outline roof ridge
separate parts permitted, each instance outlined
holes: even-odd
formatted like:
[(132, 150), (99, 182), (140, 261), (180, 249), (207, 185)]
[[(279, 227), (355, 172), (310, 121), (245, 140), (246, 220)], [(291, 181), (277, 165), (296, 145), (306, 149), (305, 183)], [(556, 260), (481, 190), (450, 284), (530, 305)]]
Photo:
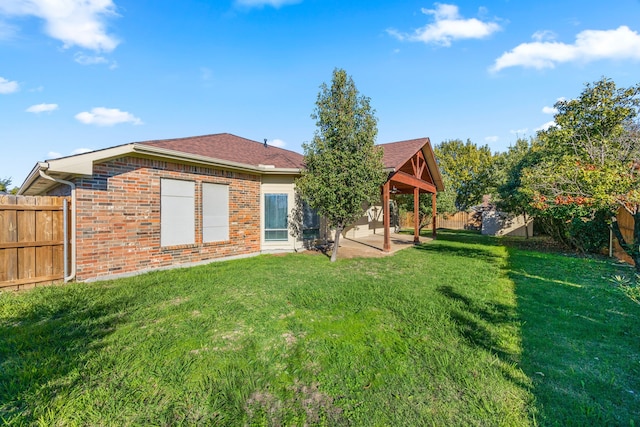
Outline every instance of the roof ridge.
[[(261, 145), (265, 144), (262, 142), (243, 137), (231, 133), (225, 132), (221, 133), (207, 134), (184, 137), (157, 139), (143, 141), (131, 142), (134, 144), (148, 144), (164, 142), (171, 141), (180, 141), (203, 138), (211, 137), (228, 136), (249, 142), (255, 143)], [(267, 144), (267, 147), (279, 150), (284, 152), (293, 153), (297, 155), (302, 155), (302, 154), (292, 150), (285, 148)]]
[(403, 143), (415, 142), (419, 141), (428, 140), (430, 143), (430, 141), (429, 137), (420, 137), (422, 138), (417, 138), (406, 140), (396, 141), (378, 144), (376, 145), (380, 146), (396, 144)]
[(174, 141), (178, 141), (197, 138), (202, 138), (219, 136), (226, 135), (232, 136), (237, 138), (244, 139), (251, 141), (245, 138), (230, 133), (224, 132), (219, 133), (214, 133), (210, 134), (198, 135), (183, 137), (167, 138), (159, 139), (155, 139), (140, 141), (136, 141), (132, 143), (151, 143), (155, 142)]
[(249, 164), (256, 166), (263, 164), (272, 164), (278, 167), (301, 167), (303, 162), (303, 155), (292, 150), (270, 145), (265, 147), (263, 143), (228, 133), (204, 135), (138, 142), (139, 145), (166, 149), (196, 155)]

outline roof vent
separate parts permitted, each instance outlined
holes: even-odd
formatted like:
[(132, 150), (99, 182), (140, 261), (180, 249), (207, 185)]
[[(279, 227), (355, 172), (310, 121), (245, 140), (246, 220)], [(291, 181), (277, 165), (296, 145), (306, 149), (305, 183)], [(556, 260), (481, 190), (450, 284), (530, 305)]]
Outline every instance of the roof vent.
[(264, 138), (264, 146), (265, 148), (268, 147), (267, 140), (267, 138)]

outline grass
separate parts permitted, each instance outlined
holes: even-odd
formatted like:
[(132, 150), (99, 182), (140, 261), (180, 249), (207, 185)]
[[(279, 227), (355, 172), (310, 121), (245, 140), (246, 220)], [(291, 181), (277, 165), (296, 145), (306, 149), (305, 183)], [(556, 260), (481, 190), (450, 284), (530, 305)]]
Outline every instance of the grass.
[(613, 287), (607, 279), (612, 273), (609, 261), (566, 257), (559, 263), (555, 255), (530, 252), (512, 256), (510, 276), (517, 285), (517, 295), (522, 318), (527, 320), (522, 329), (524, 353), (521, 366), (533, 381), (541, 418), (551, 425), (636, 425), (640, 420), (640, 343), (638, 339), (640, 307), (619, 290)]
[(340, 260), (330, 264), (325, 257), (304, 255), (267, 256), (149, 274), (115, 281), (41, 288), (25, 293), (0, 293), (0, 419), (9, 425), (368, 425), (628, 425), (640, 422), (640, 348), (637, 338), (640, 308), (606, 279), (621, 268), (608, 262), (519, 249), (509, 242), (468, 233), (441, 232), (438, 240), (384, 258)]

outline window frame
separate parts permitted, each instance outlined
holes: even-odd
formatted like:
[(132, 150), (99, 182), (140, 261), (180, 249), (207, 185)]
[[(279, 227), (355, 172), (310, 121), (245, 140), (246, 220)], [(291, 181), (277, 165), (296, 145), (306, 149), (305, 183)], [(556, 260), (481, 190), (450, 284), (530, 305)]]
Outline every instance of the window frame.
[(203, 182), (201, 187), (202, 195), (202, 244), (226, 241), (230, 240), (230, 192), (229, 185), (217, 183)]
[[(265, 242), (280, 242), (289, 240), (289, 194), (285, 193), (264, 193), (264, 233), (263, 237)], [(270, 218), (268, 209), (271, 206), (268, 199), (273, 197), (278, 198), (284, 198), (284, 206), (275, 206), (280, 211), (284, 210), (284, 228), (280, 227), (270, 227)], [(269, 237), (270, 233), (278, 233), (276, 237)], [(282, 220), (282, 218), (275, 218), (274, 221), (278, 222)]]
[(196, 185), (195, 181), (177, 179), (173, 178), (160, 178), (160, 247), (167, 247), (185, 245), (192, 245), (196, 243), (196, 216), (195, 211), (196, 197)]

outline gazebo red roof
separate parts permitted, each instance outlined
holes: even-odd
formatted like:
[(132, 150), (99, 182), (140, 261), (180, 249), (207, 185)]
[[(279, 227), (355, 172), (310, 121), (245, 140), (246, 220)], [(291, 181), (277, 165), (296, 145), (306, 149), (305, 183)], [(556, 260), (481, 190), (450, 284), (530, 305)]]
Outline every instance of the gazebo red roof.
[[(398, 172), (402, 172), (411, 175), (415, 174), (411, 162), (420, 152), (427, 165), (419, 179), (434, 185), (438, 191), (444, 190), (442, 179), (430, 142), (429, 138), (414, 139), (383, 144), (378, 145), (383, 148), (383, 164), (390, 172), (390, 179), (393, 179), (393, 175)], [(406, 186), (396, 183), (397, 189), (401, 192), (406, 192), (413, 191), (413, 187)]]
[(429, 137), (409, 140), (382, 144), (378, 145), (383, 148), (384, 152), (383, 157), (383, 163), (386, 169), (399, 169), (414, 155), (424, 146), (429, 143)]

